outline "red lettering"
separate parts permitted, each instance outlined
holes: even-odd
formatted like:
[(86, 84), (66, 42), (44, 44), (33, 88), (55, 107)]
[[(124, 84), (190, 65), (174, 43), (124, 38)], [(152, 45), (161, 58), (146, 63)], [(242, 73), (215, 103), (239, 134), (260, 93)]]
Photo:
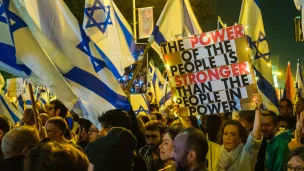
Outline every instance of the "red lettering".
[[(201, 83), (205, 83), (203, 82), (207, 81), (207, 76), (205, 72), (203, 71), (199, 71), (196, 75), (196, 80), (197, 80)], [(202, 74), (203, 78), (201, 78), (201, 76)]]
[(238, 68), (238, 64), (234, 63), (236, 64), (232, 64), (231, 67), (232, 72), (233, 76), (238, 76), (239, 74)]
[(195, 74), (191, 73), (189, 73), (188, 76), (190, 84), (190, 85), (194, 84), (198, 84), (197, 83), (195, 79)]
[(174, 77), (175, 79), (176, 86), (178, 87), (182, 85), (182, 81), (180, 80), (180, 76), (178, 75)]
[(210, 34), (215, 44), (216, 42), (217, 44), (219, 38), (219, 42), (220, 42), (224, 41), (225, 29), (220, 29), (222, 30), (216, 30), (215, 32), (211, 32)]
[(198, 37), (196, 36), (192, 36), (190, 39), (192, 47), (193, 48), (195, 48), (195, 46), (198, 42)]
[(251, 73), (250, 72), (248, 66), (246, 62), (241, 62), (237, 64), (239, 65), (238, 66), (240, 75), (247, 74)]
[(219, 71), (222, 78), (228, 78), (230, 76), (231, 72), (229, 66), (224, 66), (220, 67)]
[(185, 75), (181, 75), (182, 79), (183, 79), (184, 85), (187, 85), (187, 74), (183, 74)]
[(233, 27), (228, 27), (227, 29), (226, 27), (226, 31), (228, 39), (229, 40), (234, 39), (234, 36)]
[(220, 79), (219, 74), (217, 68), (213, 69), (211, 69), (207, 71), (209, 78), (210, 81), (213, 80), (212, 77), (216, 79), (214, 80), (219, 80)]
[[(199, 39), (201, 45), (205, 46), (211, 43), (210, 35), (209, 37), (208, 34), (204, 33), (202, 34), (201, 35)], [(205, 42), (204, 43), (204, 38), (207, 38), (207, 41)]]
[(243, 27), (242, 25), (236, 25), (235, 24), (234, 29), (235, 38), (243, 37), (244, 36), (244, 32)]

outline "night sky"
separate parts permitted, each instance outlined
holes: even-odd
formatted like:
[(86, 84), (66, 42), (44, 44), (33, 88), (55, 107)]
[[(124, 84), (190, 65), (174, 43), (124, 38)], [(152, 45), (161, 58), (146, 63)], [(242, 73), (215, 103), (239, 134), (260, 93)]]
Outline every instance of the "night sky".
[[(262, 12), (264, 24), (265, 29), (268, 40), (271, 55), (280, 56), (280, 69), (283, 74), (281, 79), (285, 79), (285, 72), (288, 60), (289, 62), (290, 60), (293, 74), (295, 76), (297, 60), (298, 58), (302, 60), (302, 67), (304, 63), (304, 43), (296, 43), (294, 37), (294, 17), (301, 14), (295, 7), (293, 0), (259, 0), (260, 6)], [(238, 21), (242, 0), (212, 0), (212, 5), (216, 10), (221, 17), (223, 22), (228, 25), (232, 25)], [(204, 32), (209, 31), (216, 29), (216, 24), (217, 18), (215, 17), (205, 22), (204, 21), (202, 28)]]

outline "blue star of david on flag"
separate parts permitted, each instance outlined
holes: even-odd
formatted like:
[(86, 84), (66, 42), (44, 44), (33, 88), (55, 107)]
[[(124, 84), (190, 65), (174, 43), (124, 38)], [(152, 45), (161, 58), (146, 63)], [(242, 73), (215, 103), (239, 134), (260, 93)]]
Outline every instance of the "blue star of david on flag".
[(259, 33), (259, 37), (258, 40), (254, 41), (253, 42), (252, 38), (247, 35), (248, 36), (246, 36), (249, 43), (249, 47), (255, 51), (255, 59), (258, 59), (263, 58), (268, 64), (270, 61), (270, 54), (269, 52), (265, 53), (262, 53), (259, 49), (260, 44), (263, 43), (267, 43), (267, 39), (265, 34), (264, 33), (260, 31)]
[[(93, 6), (88, 8), (85, 8), (85, 14), (88, 18), (88, 21), (85, 28), (96, 27), (103, 33), (105, 33), (106, 30), (108, 25), (112, 25), (113, 24), (111, 19), (110, 16), (110, 6), (104, 6), (100, 0), (95, 0)], [(94, 17), (94, 13), (96, 12), (100, 12), (101, 11), (104, 15), (105, 20), (103, 21), (97, 21)]]
[(146, 112), (144, 113), (149, 114), (149, 111), (144, 109), (144, 108), (141, 104), (139, 108), (139, 109), (134, 111), (134, 112), (137, 116), (140, 112)]
[(96, 73), (97, 73), (102, 70), (102, 69), (106, 67), (106, 66), (105, 62), (99, 59), (94, 57), (91, 52), (90, 45), (89, 47), (89, 42), (91, 41), (89, 37), (87, 36), (82, 28), (80, 28), (81, 32), (82, 42), (79, 43), (76, 47), (86, 54), (90, 59)]

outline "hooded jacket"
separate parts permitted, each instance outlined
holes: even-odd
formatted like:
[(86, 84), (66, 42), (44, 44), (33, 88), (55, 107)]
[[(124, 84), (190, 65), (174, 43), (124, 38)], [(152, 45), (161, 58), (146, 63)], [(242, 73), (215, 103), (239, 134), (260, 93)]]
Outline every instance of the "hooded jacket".
[(266, 154), (266, 166), (268, 171), (284, 171), (284, 164), (287, 164), (288, 160), (289, 153), (288, 144), (291, 141), (292, 137), (292, 132), (283, 130), (284, 131), (279, 131), (275, 137), (270, 141), (267, 143)]
[(131, 171), (133, 163), (134, 157), (134, 152), (136, 148), (136, 139), (131, 132), (124, 128), (117, 127), (112, 129), (108, 134), (108, 135), (104, 137), (100, 137), (100, 138), (93, 142), (88, 144), (85, 150), (85, 152), (89, 159), (90, 163), (94, 165), (94, 171)]

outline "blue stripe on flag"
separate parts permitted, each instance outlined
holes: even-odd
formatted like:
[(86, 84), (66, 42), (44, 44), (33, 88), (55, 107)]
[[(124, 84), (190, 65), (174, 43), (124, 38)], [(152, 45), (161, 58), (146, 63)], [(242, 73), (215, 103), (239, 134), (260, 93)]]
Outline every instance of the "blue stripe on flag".
[(162, 34), (159, 30), (159, 26), (155, 26), (154, 31), (153, 29), (152, 35), (154, 35), (155, 42), (159, 45), (162, 43), (166, 42), (166, 40)]
[(19, 106), (23, 109), (21, 110), (24, 110), (24, 103), (21, 95), (17, 98)]
[(102, 57), (107, 66), (107, 67), (113, 74), (117, 79), (120, 78), (121, 78), (121, 76), (118, 71), (116, 67), (115, 66), (102, 50), (94, 43), (94, 45), (99, 53)]
[(47, 102), (42, 98), (41, 97), (41, 102), (45, 105)]
[(25, 103), (25, 105), (32, 105), (32, 104), (31, 100), (26, 100)]
[(170, 92), (166, 93), (167, 94), (163, 97), (162, 98), (160, 101), (160, 105), (161, 105), (165, 104), (165, 100), (164, 102), (166, 96), (166, 101), (170, 99), (172, 94), (171, 90)]
[(258, 70), (254, 67), (255, 72), (257, 77), (258, 77), (257, 83), (259, 90), (273, 103), (276, 107), (280, 107), (278, 105), (278, 101), (276, 96), (276, 92), (274, 88), (262, 75)]
[(17, 60), (15, 55), (16, 53), (15, 47), (14, 47), (10, 45), (5, 44), (1, 42), (0, 43), (0, 49), (2, 54), (6, 54), (5, 55), (1, 55), (0, 60), (2, 62), (9, 66), (21, 71), (25, 72), (25, 74), (29, 75), (31, 74), (31, 70), (24, 65), (21, 65), (17, 64)]
[(132, 35), (128, 30), (119, 17), (116, 12), (117, 11), (113, 11), (115, 12), (115, 15), (125, 36), (126, 40), (130, 50), (131, 51), (133, 56), (136, 62), (138, 60), (138, 56), (136, 52), (136, 47), (133, 36)]
[(77, 67), (74, 67), (67, 73), (64, 76), (69, 79), (77, 83), (93, 92), (99, 96), (103, 98), (111, 104), (116, 108), (124, 110), (129, 111), (131, 108), (130, 104), (127, 98), (118, 94), (115, 92), (100, 80), (90, 73), (87, 72)]
[(150, 112), (150, 105), (146, 98), (145, 97), (143, 93), (142, 96), (143, 100), (144, 99), (146, 104), (148, 108), (148, 115)]
[(12, 111), (9, 107), (8, 104), (7, 105), (3, 97), (0, 95), (0, 100), (1, 102), (7, 110), (12, 118), (13, 118), (14, 122), (18, 122), (20, 120)]
[(260, 4), (258, 0), (254, 0), (255, 4), (260, 8)]

